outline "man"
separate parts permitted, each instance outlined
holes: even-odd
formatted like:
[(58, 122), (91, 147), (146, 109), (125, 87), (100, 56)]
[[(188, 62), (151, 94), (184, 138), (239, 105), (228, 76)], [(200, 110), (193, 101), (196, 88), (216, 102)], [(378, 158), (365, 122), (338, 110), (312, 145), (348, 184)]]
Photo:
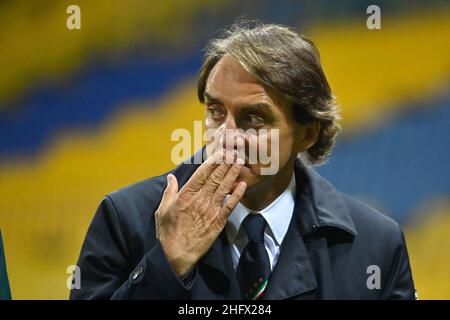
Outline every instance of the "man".
[[(136, 184), (108, 195), (101, 204), (90, 227), (79, 258), (81, 289), (72, 289), (71, 299), (414, 299), (414, 287), (405, 243), (401, 229), (394, 221), (360, 202), (337, 191), (308, 165), (323, 163), (330, 154), (338, 130), (338, 110), (320, 63), (318, 52), (312, 42), (286, 27), (272, 24), (235, 24), (223, 37), (213, 40), (208, 47), (198, 80), (198, 97), (206, 108), (206, 127), (215, 132), (214, 138), (200, 153), (204, 162), (200, 164), (183, 163), (169, 173)], [(273, 161), (275, 156), (278, 168), (274, 174), (261, 173), (270, 163), (259, 161), (251, 163), (248, 151), (242, 154), (237, 146), (260, 146), (262, 139), (273, 143), (276, 137), (279, 143), (269, 150)]]

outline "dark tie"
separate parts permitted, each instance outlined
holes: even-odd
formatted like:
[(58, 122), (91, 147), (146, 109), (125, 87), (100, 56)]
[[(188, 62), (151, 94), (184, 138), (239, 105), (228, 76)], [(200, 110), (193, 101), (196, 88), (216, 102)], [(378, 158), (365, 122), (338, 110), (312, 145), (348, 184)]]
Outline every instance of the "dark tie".
[(270, 261), (264, 245), (264, 232), (266, 225), (266, 221), (261, 214), (254, 214), (250, 213), (244, 220), (242, 225), (247, 233), (249, 241), (243, 250), (240, 257), (237, 269), (237, 277), (242, 298), (245, 299), (257, 300), (262, 298), (266, 289), (271, 272), (270, 265)]

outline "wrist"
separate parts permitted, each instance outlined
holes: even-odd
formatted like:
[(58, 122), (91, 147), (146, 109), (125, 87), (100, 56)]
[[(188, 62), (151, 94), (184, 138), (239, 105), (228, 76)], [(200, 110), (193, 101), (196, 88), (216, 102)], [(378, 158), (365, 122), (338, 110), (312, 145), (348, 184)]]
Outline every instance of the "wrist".
[(176, 250), (171, 250), (170, 246), (165, 246), (163, 242), (161, 242), (162, 249), (168, 261), (176, 275), (176, 276), (180, 278), (188, 274), (193, 268), (195, 264), (194, 260), (188, 258), (188, 254), (185, 252), (179, 252)]

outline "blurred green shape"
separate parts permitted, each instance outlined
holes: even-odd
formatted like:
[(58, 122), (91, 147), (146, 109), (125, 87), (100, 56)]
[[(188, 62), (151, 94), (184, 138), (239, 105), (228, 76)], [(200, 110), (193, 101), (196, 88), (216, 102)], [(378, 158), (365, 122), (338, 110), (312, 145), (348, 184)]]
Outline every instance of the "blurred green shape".
[(11, 298), (11, 293), (7, 274), (6, 263), (5, 254), (2, 237), (1, 233), (1, 229), (0, 232), (0, 300), (10, 300)]

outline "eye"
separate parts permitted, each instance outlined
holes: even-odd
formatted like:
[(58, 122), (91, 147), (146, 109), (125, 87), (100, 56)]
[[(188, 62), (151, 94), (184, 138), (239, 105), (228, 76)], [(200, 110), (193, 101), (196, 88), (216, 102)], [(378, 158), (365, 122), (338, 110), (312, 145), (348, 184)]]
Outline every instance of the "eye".
[(260, 116), (250, 114), (250, 115), (247, 116), (247, 121), (250, 125), (255, 126), (260, 126), (264, 125), (264, 119)]
[(208, 110), (207, 108), (208, 117), (215, 121), (219, 121), (223, 119), (224, 115), (221, 111), (214, 108), (209, 108)]

